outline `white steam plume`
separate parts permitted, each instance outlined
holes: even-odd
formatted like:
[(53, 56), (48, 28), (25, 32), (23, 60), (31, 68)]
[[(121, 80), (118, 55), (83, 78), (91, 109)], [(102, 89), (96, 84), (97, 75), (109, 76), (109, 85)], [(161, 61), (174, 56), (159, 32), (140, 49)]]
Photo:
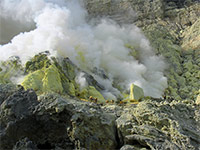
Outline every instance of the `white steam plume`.
[[(145, 95), (156, 97), (160, 97), (167, 86), (167, 79), (164, 77), (163, 72), (166, 67), (162, 57), (155, 55), (147, 40), (140, 30), (140, 29), (133, 25), (128, 25), (120, 26), (108, 19), (102, 19), (99, 24), (93, 25), (86, 21), (87, 11), (83, 8), (81, 3), (77, 0), (70, 1), (58, 0), (18, 0), (14, 1), (8, 0), (3, 0), (0, 4), (0, 14), (1, 20), (0, 29), (5, 35), (5, 40), (2, 36), (0, 40), (4, 41), (8, 40), (9, 35), (14, 35), (8, 31), (3, 32), (5, 27), (11, 25), (8, 23), (17, 23), (11, 27), (16, 28), (16, 33), (23, 29), (18, 30), (20, 25), (24, 26), (24, 31), (31, 30), (27, 32), (22, 32), (17, 35), (8, 43), (0, 46), (0, 60), (5, 60), (9, 57), (15, 55), (19, 56), (24, 64), (29, 58), (42, 51), (49, 50), (51, 54), (58, 56), (64, 56), (68, 57), (77, 65), (85, 71), (91, 72), (96, 68), (104, 71), (109, 78), (105, 80), (98, 76), (94, 76), (97, 81), (104, 85), (106, 89), (106, 95), (112, 95), (108, 92), (117, 93), (116, 89), (112, 87), (114, 79), (122, 88), (127, 89), (131, 83), (133, 83), (143, 88)], [(124, 45), (129, 44), (136, 48), (138, 52), (138, 59), (130, 55), (130, 49)], [(83, 81), (80, 75), (81, 84)]]

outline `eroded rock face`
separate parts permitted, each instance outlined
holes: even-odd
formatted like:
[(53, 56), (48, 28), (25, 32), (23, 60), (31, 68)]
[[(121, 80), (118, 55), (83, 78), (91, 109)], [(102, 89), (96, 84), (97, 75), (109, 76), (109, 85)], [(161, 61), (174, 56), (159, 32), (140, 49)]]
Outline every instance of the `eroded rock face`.
[(191, 3), (191, 5), (182, 7), (175, 7), (168, 10), (165, 10), (165, 14), (164, 18), (159, 18), (150, 24), (137, 22), (135, 23), (142, 27), (145, 34), (148, 38), (152, 46), (157, 54), (160, 54), (166, 58), (166, 62), (168, 63), (169, 67), (165, 74), (168, 79), (168, 87), (165, 92), (165, 94), (174, 98), (178, 100), (189, 99), (195, 100), (199, 93), (199, 89), (200, 83), (196, 80), (199, 80), (199, 71), (200, 67), (199, 62), (199, 57), (200, 51), (198, 43), (198, 29), (197, 25), (199, 22), (198, 17), (199, 19), (200, 2)]
[[(161, 99), (145, 99), (136, 105), (124, 105), (108, 104), (102, 107), (103, 106), (93, 103), (85, 102), (74, 99), (64, 98), (55, 94), (48, 94), (37, 96), (33, 90), (24, 91), (23, 87), (18, 87), (6, 97), (0, 107), (0, 116), (1, 126), (0, 131), (1, 145), (0, 149), (11, 149), (20, 150), (21, 148), (38, 149), (72, 149), (76, 148), (95, 149), (106, 149), (110, 150), (122, 147), (121, 150), (142, 149), (154, 149), (159, 150), (172, 149), (199, 149), (200, 143), (200, 113), (199, 106), (192, 101), (169, 101)], [(10, 89), (1, 85), (1, 89)]]
[(188, 28), (183, 32), (182, 37), (183, 37), (182, 44), (183, 49), (188, 50), (200, 50), (200, 42), (199, 44), (200, 36), (200, 19), (196, 19), (198, 20), (193, 24), (192, 25), (192, 26)]
[(1, 131), (0, 133), (1, 149), (11, 149), (14, 144), (21, 138), (25, 136), (30, 134), (34, 135), (37, 130), (34, 125), (36, 124), (33, 114), (34, 107), (38, 104), (37, 97), (34, 91), (30, 90), (24, 91), (23, 87), (21, 87), (14, 92), (10, 94), (7, 98), (5, 97), (3, 98), (3, 102), (0, 107), (0, 113)]
[[(52, 119), (58, 122), (62, 122), (66, 125), (65, 130), (66, 128), (65, 134), (69, 136), (71, 141), (72, 141), (79, 146), (83, 147), (87, 149), (113, 149), (117, 147), (116, 138), (115, 117), (111, 114), (105, 113), (101, 110), (99, 106), (93, 103), (82, 102), (74, 100), (60, 98), (60, 97), (57, 98), (52, 95), (47, 96), (47, 95), (43, 96), (40, 96), (39, 99), (41, 102), (38, 106), (36, 111), (39, 115), (43, 114), (52, 114)], [(69, 118), (68, 119), (60, 120), (59, 114), (61, 114)]]
[(59, 149), (57, 148), (70, 149), (79, 148), (83, 147), (87, 149), (115, 149), (117, 146), (117, 141), (116, 137), (117, 133), (115, 123), (115, 116), (111, 114), (104, 113), (98, 105), (93, 103), (81, 102), (77, 100), (67, 99), (61, 98), (60, 96), (53, 94), (42, 95), (38, 98), (33, 90), (29, 90), (25, 91), (23, 88), (19, 89), (4, 100), (0, 107), (0, 116), (1, 128), (0, 135), (1, 141), (0, 148), (3, 149), (20, 149), (20, 147), (34, 147), (46, 149)]
[(10, 83), (8, 84), (0, 84), (0, 104), (2, 104), (4, 100), (8, 98), (9, 96), (15, 92), (16, 92), (17, 88), (16, 90), (16, 85)]
[[(105, 0), (107, 1), (99, 0), (87, 0), (84, 1), (90, 16), (95, 17), (99, 16), (113, 19), (119, 24), (128, 24), (133, 23), (142, 29), (149, 40), (152, 46), (155, 50), (157, 54), (165, 57), (169, 67), (165, 74), (168, 79), (168, 83), (169, 87), (166, 90), (165, 94), (179, 100), (184, 99), (191, 99), (195, 100), (199, 93), (199, 89), (200, 83), (196, 81), (199, 80), (199, 69), (200, 69), (198, 57), (200, 53), (199, 42), (199, 29), (200, 5), (199, 0), (143, 0), (117, 1)], [(192, 69), (186, 68), (188, 62), (192, 65)], [(191, 53), (195, 50), (194, 54)]]
[[(187, 102), (183, 103), (173, 101), (171, 102), (166, 102), (150, 100), (140, 102), (136, 108), (132, 108), (130, 107), (116, 120), (121, 142), (126, 145), (130, 145), (136, 149), (146, 148), (147, 149), (165, 150), (168, 149), (172, 150), (177, 149), (200, 149), (200, 123), (198, 117), (200, 114), (198, 108), (192, 103)], [(121, 148), (125, 150), (125, 147)]]

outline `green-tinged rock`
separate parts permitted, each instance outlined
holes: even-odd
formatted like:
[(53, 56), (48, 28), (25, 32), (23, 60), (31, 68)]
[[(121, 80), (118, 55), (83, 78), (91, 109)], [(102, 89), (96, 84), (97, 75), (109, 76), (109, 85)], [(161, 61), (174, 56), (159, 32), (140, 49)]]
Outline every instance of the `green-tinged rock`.
[(102, 94), (98, 91), (97, 91), (95, 87), (91, 86), (89, 86), (88, 89), (88, 93), (89, 95), (97, 98), (99, 102), (105, 102), (105, 100)]
[[(45, 92), (54, 92), (60, 94), (66, 94), (74, 97), (78, 96), (80, 98), (88, 99), (91, 95), (99, 100), (99, 102), (105, 101), (104, 97), (102, 95), (98, 90), (101, 89), (101, 87), (91, 75), (85, 73), (85, 77), (87, 81), (89, 86), (84, 89), (80, 92), (79, 91), (79, 86), (75, 81), (76, 76), (76, 72), (80, 71), (80, 69), (76, 66), (67, 58), (61, 59), (57, 59), (53, 57), (49, 60), (46, 55), (47, 54), (39, 54), (34, 57), (30, 62), (29, 60), (29, 65), (26, 66), (29, 71), (29, 73), (25, 78), (22, 84), (25, 88), (26, 89), (31, 88), (35, 90), (38, 94), (41, 94)], [(43, 64), (42, 62), (38, 63), (39, 60), (43, 61)], [(31, 68), (35, 66), (37, 66), (35, 69)], [(46, 62), (49, 62), (47, 66)], [(92, 86), (90, 86), (94, 84), (96, 85)], [(95, 87), (99, 88), (97, 90)]]
[(69, 58), (65, 58), (60, 60), (55, 59), (57, 58), (52, 58), (53, 60), (53, 62), (57, 68), (60, 75), (62, 85), (63, 89), (63, 92), (71, 96), (76, 96), (76, 92), (77, 93), (79, 89), (79, 85), (75, 82), (76, 72), (78, 70), (77, 66), (74, 65)]
[[(169, 28), (171, 23), (159, 20), (156, 24), (145, 25), (143, 30), (149, 39), (152, 45), (155, 49), (156, 53), (161, 54), (165, 57), (167, 62), (168, 62), (169, 68), (165, 73), (168, 79), (169, 91), (168, 95), (169, 95), (175, 98), (181, 99), (185, 99), (190, 98), (194, 100), (194, 97), (196, 97), (192, 91), (196, 91), (196, 90), (200, 85), (198, 77), (198, 70), (200, 70), (199, 62), (200, 58), (196, 56), (199, 56), (199, 50), (191, 51), (193, 50), (183, 51), (183, 50), (180, 45), (180, 33), (176, 32), (176, 27), (172, 26)], [(185, 91), (185, 87), (190, 90)], [(183, 10), (186, 11), (190, 11), (188, 10)], [(183, 93), (184, 90), (186, 93)], [(174, 28), (174, 30), (171, 29)], [(193, 23), (195, 22), (194, 20)]]
[(78, 96), (79, 94), (80, 99), (89, 99), (88, 89), (87, 88), (83, 88), (79, 93)]
[(139, 52), (134, 48), (135, 47), (129, 44), (125, 44), (124, 46), (129, 49), (130, 49), (130, 50), (129, 54), (135, 58), (135, 59), (139, 59)]
[(189, 71), (191, 71), (193, 67), (192, 60), (189, 60), (189, 61), (183, 64), (184, 68)]
[(42, 91), (45, 92), (50, 92), (50, 91), (58, 93), (62, 93), (63, 91), (63, 89), (61, 81), (60, 75), (57, 68), (53, 65), (52, 64), (49, 68), (45, 69), (44, 76), (42, 80), (43, 84), (43, 88)]
[(45, 53), (41, 53), (35, 56), (29, 61), (26, 64), (25, 69), (28, 74), (25, 78), (22, 84), (26, 89), (31, 88), (32, 88), (37, 91), (38, 95), (39, 94), (46, 92), (53, 92), (61, 94), (66, 94), (71, 96), (75, 96), (78, 88), (78, 86), (75, 81), (75, 77), (76, 75), (74, 70), (78, 68), (67, 58), (61, 59), (57, 59), (54, 57), (48, 58), (48, 54), (46, 51)]
[(7, 83), (16, 82), (18, 81), (13, 81), (13, 79), (16, 79), (20, 77), (20, 75), (21, 77), (23, 73), (22, 69), (23, 71), (20, 59), (17, 57), (10, 57), (7, 61), (1, 62), (0, 63), (0, 83)]
[(97, 98), (98, 100), (98, 102), (105, 102), (105, 98), (103, 96), (100, 92), (96, 90), (96, 88), (92, 86), (89, 86), (84, 88), (80, 91), (79, 96), (81, 99), (89, 99), (90, 96), (94, 97), (92, 98)]
[(37, 70), (44, 68), (42, 67), (47, 67), (48, 69), (48, 67), (51, 63), (49, 58), (48, 57), (49, 52), (47, 51), (36, 55), (29, 61), (25, 64), (25, 70), (27, 73), (36, 71)]
[(76, 89), (73, 83), (69, 82), (67, 86), (68, 87), (67, 92), (68, 90), (69, 95), (74, 96), (76, 96)]
[[(60, 69), (59, 70), (63, 69), (62, 70), (66, 75), (66, 76), (70, 81), (75, 80), (76, 75), (75, 71), (76, 73), (76, 70), (79, 70), (78, 67), (73, 64), (69, 58), (65, 58), (61, 61), (60, 66), (61, 67), (56, 66)], [(54, 62), (55, 63), (58, 65), (58, 62), (56, 63), (55, 59)]]
[(32, 89), (36, 91), (37, 92), (42, 92), (43, 90), (43, 83), (42, 81), (44, 77), (44, 71), (42, 70), (37, 70), (37, 71), (30, 73), (25, 77), (23, 82), (20, 84), (26, 89)]
[(137, 101), (142, 98), (144, 97), (144, 93), (143, 89), (136, 85), (132, 84), (130, 86), (130, 98), (129, 96), (130, 100), (130, 101), (134, 101), (137, 100)]
[(182, 48), (186, 50), (195, 50), (200, 49), (200, 41), (199, 43), (200, 39), (200, 19), (196, 19), (198, 20), (190, 27), (189, 27), (183, 32), (182, 37), (183, 37), (182, 44)]
[(63, 90), (62, 84), (61, 81), (60, 75), (57, 68), (53, 65), (52, 65), (48, 68), (44, 68), (40, 70), (38, 70), (28, 74), (24, 79), (24, 81), (20, 84), (26, 89), (32, 88), (33, 89), (38, 93), (49, 92), (54, 92), (62, 94)]

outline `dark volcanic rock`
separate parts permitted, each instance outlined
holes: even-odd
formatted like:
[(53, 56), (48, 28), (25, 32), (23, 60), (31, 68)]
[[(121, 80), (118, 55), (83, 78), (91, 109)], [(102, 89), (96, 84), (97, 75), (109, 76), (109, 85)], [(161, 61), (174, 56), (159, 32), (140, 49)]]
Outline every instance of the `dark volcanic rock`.
[(29, 90), (25, 91), (23, 89), (19, 89), (19, 90), (10, 95), (1, 105), (0, 110), (0, 120), (1, 124), (0, 133), (0, 140), (1, 142), (0, 149), (31, 149), (66, 149), (68, 150), (76, 148), (97, 149), (115, 149), (117, 145), (115, 119), (114, 115), (111, 115), (102, 111), (100, 107), (96, 104), (61, 98), (60, 96), (55, 96), (55, 94), (48, 94), (39, 97), (39, 101), (37, 100), (37, 96), (33, 90)]
[[(63, 131), (58, 134), (58, 132), (55, 133), (54, 140), (57, 139), (57, 141), (53, 141), (50, 143), (55, 143), (62, 139), (69, 138), (72, 143), (74, 143), (75, 147), (78, 148), (82, 147), (88, 149), (115, 149), (117, 145), (115, 121), (114, 115), (103, 112), (100, 107), (96, 104), (92, 103), (84, 102), (68, 99), (67, 100), (60, 97), (56, 97), (52, 95), (47, 95), (43, 96), (40, 96), (39, 99), (41, 102), (37, 107), (35, 112), (40, 119), (44, 121), (52, 120), (59, 124), (60, 126), (55, 127), (59, 129), (63, 128)], [(45, 127), (52, 131), (52, 127), (48, 127), (50, 123)]]
[(7, 100), (7, 97), (14, 93), (15, 91), (16, 93), (17, 87), (16, 89), (16, 85), (10, 84), (0, 84), (0, 103), (1, 105), (6, 98)]
[(34, 127), (34, 120), (32, 114), (34, 107), (38, 104), (37, 97), (34, 91), (30, 90), (24, 91), (23, 88), (19, 89), (8, 97), (8, 98), (4, 100), (0, 107), (0, 120), (1, 124), (0, 125), (1, 129), (0, 134), (0, 139), (1, 143), (0, 148), (3, 149), (10, 149), (15, 143), (17, 141), (21, 138), (25, 136), (30, 134), (34, 134), (35, 131), (30, 128)]
[(38, 150), (38, 149), (35, 143), (34, 143), (27, 138), (25, 138), (23, 139), (16, 143), (16, 144), (13, 149), (14, 150)]

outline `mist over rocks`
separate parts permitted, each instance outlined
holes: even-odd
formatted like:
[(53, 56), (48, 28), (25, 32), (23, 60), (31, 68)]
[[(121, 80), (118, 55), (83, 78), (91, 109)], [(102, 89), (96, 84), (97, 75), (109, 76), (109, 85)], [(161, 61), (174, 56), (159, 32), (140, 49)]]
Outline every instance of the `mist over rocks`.
[[(14, 55), (19, 56), (23, 64), (29, 59), (35, 55), (45, 50), (49, 50), (52, 56), (61, 57), (69, 57), (71, 61), (83, 70), (90, 73), (96, 68), (104, 71), (108, 78), (105, 84), (100, 76), (94, 76), (99, 83), (104, 84), (104, 86), (110, 93), (114, 90), (112, 86), (113, 82), (117, 83), (124, 90), (128, 89), (131, 83), (133, 83), (143, 88), (144, 92), (146, 96), (161, 97), (165, 88), (167, 87), (167, 80), (163, 73), (167, 66), (164, 61), (163, 57), (155, 54), (148, 41), (139, 28), (132, 24), (121, 26), (108, 18), (100, 19), (97, 24), (94, 24), (95, 20), (93, 18), (88, 22), (87, 18), (88, 14), (82, 3), (78, 1), (50, 1), (39, 1), (38, 3), (35, 1), (2, 1), (1, 4), (2, 10), (1, 17), (22, 22), (24, 18), (24, 24), (34, 23), (36, 27), (28, 32), (22, 32), (14, 37), (9, 43), (0, 46), (1, 53), (0, 60), (5, 60)], [(137, 53), (137, 57), (131, 54), (135, 52)], [(16, 5), (15, 9), (11, 9), (13, 5)], [(21, 5), (23, 5), (23, 9), (19, 9)], [(4, 26), (2, 23), (2, 30), (4, 30)]]
[[(67, 150), (78, 149), (84, 150), (89, 149), (128, 150), (132, 149), (173, 150), (179, 149), (188, 150), (200, 150), (200, 106), (199, 102), (200, 92), (200, 71), (200, 63), (199, 34), (200, 2), (191, 0), (184, 1), (152, 0), (108, 1), (94, 0), (75, 1), (65, 0), (38, 0), (34, 1), (28, 0), (11, 1), (7, 0), (0, 2), (0, 52), (0, 149), (11, 149), (15, 150), (28, 149), (32, 150), (41, 149)], [(143, 88), (146, 96), (137, 100), (130, 99), (129, 86), (131, 82)]]

